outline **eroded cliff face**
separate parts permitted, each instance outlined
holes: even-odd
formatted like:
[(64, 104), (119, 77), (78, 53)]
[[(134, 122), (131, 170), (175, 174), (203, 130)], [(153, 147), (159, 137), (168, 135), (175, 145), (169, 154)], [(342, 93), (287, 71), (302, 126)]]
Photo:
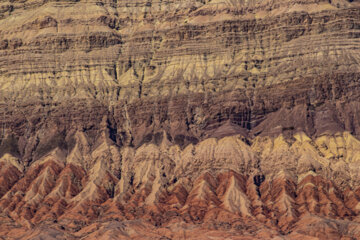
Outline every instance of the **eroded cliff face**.
[(21, 239), (52, 238), (148, 238), (202, 238), (264, 239), (279, 236), (285, 239), (309, 238), (350, 239), (360, 236), (360, 140), (360, 5), (359, 1), (284, 0), (262, 1), (215, 0), (211, 1), (190, 0), (180, 1), (3, 1), (0, 6), (0, 235)]

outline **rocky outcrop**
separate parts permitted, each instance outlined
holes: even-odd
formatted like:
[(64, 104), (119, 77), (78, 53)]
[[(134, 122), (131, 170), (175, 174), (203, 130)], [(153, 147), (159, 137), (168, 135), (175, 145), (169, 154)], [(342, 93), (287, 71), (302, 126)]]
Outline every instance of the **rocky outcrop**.
[[(360, 17), (358, 2), (298, 1), (264, 1), (243, 3), (239, 1), (178, 1), (170, 3), (134, 2), (105, 3), (77, 2), (50, 2), (42, 3), (36, 2), (13, 3), (12, 11), (4, 15), (0, 23), (0, 37), (2, 41), (0, 53), (1, 69), (0, 81), (1, 123), (3, 130), (17, 137), (27, 135), (35, 136), (40, 129), (44, 130), (58, 128), (56, 133), (67, 137), (75, 131), (90, 128), (97, 133), (105, 115), (117, 144), (137, 147), (155, 137), (156, 133), (165, 130), (175, 142), (184, 145), (206, 139), (229, 121), (234, 127), (227, 128), (225, 135), (247, 132), (251, 135), (275, 135), (303, 131), (312, 136), (329, 131), (333, 133), (346, 130), (359, 137), (358, 108), (359, 91), (358, 44)], [(35, 143), (28, 136), (23, 144), (29, 152)]]
[(124, 1), (2, 1), (0, 7), (0, 235), (19, 239), (72, 239), (122, 236), (126, 238), (212, 238), (273, 238), (277, 236), (292, 239), (309, 238), (350, 239), (359, 237), (359, 210), (360, 94), (359, 42), (360, 32), (360, 5), (358, 1), (337, 0), (245, 1), (240, 0)]
[[(69, 154), (57, 148), (33, 164), (24, 172), (17, 158), (8, 154), (0, 160), (6, 184), (0, 199), (0, 209), (6, 219), (1, 223), (2, 235), (27, 239), (44, 236), (53, 237), (65, 233), (68, 239), (120, 236), (131, 238), (143, 236), (145, 238), (166, 236), (170, 238), (182, 238), (184, 234), (190, 238), (199, 230), (204, 236), (220, 236), (224, 234), (230, 238), (240, 235), (252, 237), (256, 239), (287, 235), (290, 239), (298, 237), (309, 238), (313, 237), (338, 239), (343, 237), (356, 238), (360, 230), (358, 215), (360, 210), (359, 167), (360, 161), (356, 157), (360, 142), (348, 133), (337, 134), (331, 137), (321, 136), (313, 141), (303, 133), (294, 135), (295, 140), (291, 143), (285, 141), (285, 137), (257, 137), (250, 143), (240, 135), (218, 139), (210, 138), (195, 145), (191, 144), (183, 149), (173, 144), (164, 135), (159, 145), (148, 143), (136, 149), (129, 147), (120, 148), (104, 135), (95, 147), (90, 147), (85, 133), (76, 133), (75, 145)], [(26, 228), (33, 229), (30, 233)]]

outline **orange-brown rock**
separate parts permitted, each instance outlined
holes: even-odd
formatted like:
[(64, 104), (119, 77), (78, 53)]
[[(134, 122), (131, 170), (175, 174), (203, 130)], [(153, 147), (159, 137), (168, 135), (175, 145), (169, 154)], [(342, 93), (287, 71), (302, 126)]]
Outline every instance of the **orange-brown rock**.
[(103, 1), (71, 0), (49, 1), (27, 0), (5, 0), (0, 3), (0, 237), (12, 239), (295, 239), (360, 239), (360, 67), (360, 4), (358, 0), (181, 0), (167, 1), (137, 0)]
[[(285, 142), (283, 136), (274, 138), (258, 137), (249, 146), (246, 139), (240, 135), (219, 139), (211, 138), (182, 149), (165, 138), (159, 145), (145, 144), (139, 148), (125, 147), (120, 148), (106, 137), (93, 148), (85, 148), (86, 138), (79, 133), (72, 153), (66, 154), (58, 148), (43, 157), (20, 173), (17, 158), (7, 154), (2, 159), (2, 169), (14, 179), (8, 191), (0, 198), (0, 208), (2, 213), (1, 234), (14, 238), (28, 239), (44, 237), (49, 238), (56, 238), (62, 234), (68, 239), (87, 238), (145, 238), (197, 238), (199, 232), (204, 239), (211, 237), (222, 237), (232, 239), (247, 239), (270, 238), (285, 236), (291, 239), (357, 238), (360, 230), (359, 214), (360, 210), (360, 197), (356, 177), (346, 184), (337, 185), (332, 177), (338, 181), (343, 179), (326, 173), (338, 171), (328, 162), (334, 159), (321, 153), (318, 143), (322, 143), (324, 136), (312, 140), (304, 134), (296, 134), (292, 143)], [(285, 168), (279, 169), (276, 161), (266, 158), (267, 150), (281, 162), (291, 152), (297, 165), (302, 165), (297, 169)], [(354, 137), (342, 151), (354, 151), (360, 144)], [(346, 168), (358, 161), (348, 162), (343, 158), (336, 161)], [(256, 154), (259, 147), (264, 148), (263, 155)], [(242, 162), (247, 162), (250, 169), (244, 170)], [(117, 167), (112, 164), (117, 158), (121, 164)], [(317, 167), (311, 170), (307, 170), (308, 163)], [(273, 141), (272, 150), (268, 145), (268, 141)], [(310, 163), (303, 160), (311, 155)], [(331, 141), (332, 136), (327, 136), (327, 142)], [(268, 169), (269, 163), (275, 169)]]

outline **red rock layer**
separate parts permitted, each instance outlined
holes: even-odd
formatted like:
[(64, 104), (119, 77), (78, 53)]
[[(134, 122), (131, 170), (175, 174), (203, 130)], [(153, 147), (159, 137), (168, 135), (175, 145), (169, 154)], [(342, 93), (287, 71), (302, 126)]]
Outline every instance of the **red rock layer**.
[[(301, 237), (311, 239), (311, 237), (335, 239), (346, 238), (352, 239), (357, 238), (360, 231), (359, 215), (360, 211), (360, 189), (340, 189), (331, 181), (310, 173), (299, 179), (285, 172), (273, 175), (246, 175), (230, 170), (206, 171), (194, 179), (184, 176), (160, 186), (156, 184), (157, 177), (151, 178), (146, 182), (137, 183), (134, 179), (130, 179), (128, 191), (122, 189), (114, 190), (116, 185), (121, 183), (117, 178), (103, 169), (97, 169), (103, 173), (94, 179), (93, 170), (87, 171), (80, 167), (70, 164), (63, 165), (51, 159), (30, 167), (21, 179), (15, 180), (10, 189), (0, 200), (0, 208), (4, 218), (9, 218), (1, 223), (1, 234), (26, 239), (43, 234), (51, 238), (53, 232), (63, 233), (71, 239), (81, 237), (91, 238), (95, 236), (102, 236), (102, 229), (109, 231), (120, 228), (123, 238), (141, 237), (146, 239), (153, 235), (158, 237), (165, 236), (176, 239), (184, 234), (194, 238), (195, 231), (203, 232), (203, 236), (220, 235), (225, 231), (229, 238), (238, 239), (234, 236), (247, 236), (251, 238), (267, 238), (284, 235), (293, 238)], [(22, 229), (23, 233), (13, 233), (16, 228)], [(18, 172), (14, 171), (10, 176), (16, 179)], [(148, 235), (149, 229), (158, 229), (155, 231)], [(113, 237), (119, 237), (114, 233), (108, 233)], [(31, 231), (25, 232), (24, 227), (28, 227)], [(156, 197), (151, 196), (156, 190)], [(134, 226), (137, 230), (131, 230)]]
[(334, 0), (250, 0), (185, 0), (163, 1), (142, 0), (100, 1), (74, 0), (67, 1), (5, 0), (0, 3), (0, 236), (18, 239), (143, 238), (199, 239), (216, 238), (251, 239), (282, 237), (292, 239), (359, 239), (360, 183), (360, 53), (360, 1)]

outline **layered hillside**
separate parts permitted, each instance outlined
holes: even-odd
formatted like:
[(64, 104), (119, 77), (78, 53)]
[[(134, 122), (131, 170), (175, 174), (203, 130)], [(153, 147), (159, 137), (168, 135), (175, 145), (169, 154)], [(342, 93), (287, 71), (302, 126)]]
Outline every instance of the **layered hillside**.
[(12, 239), (214, 239), (268, 239), (278, 237), (286, 239), (359, 239), (360, 233), (360, 2), (343, 0), (185, 0), (163, 1), (141, 0), (97, 1), (75, 0), (46, 1), (30, 0), (5, 0), (0, 3), (0, 235)]

